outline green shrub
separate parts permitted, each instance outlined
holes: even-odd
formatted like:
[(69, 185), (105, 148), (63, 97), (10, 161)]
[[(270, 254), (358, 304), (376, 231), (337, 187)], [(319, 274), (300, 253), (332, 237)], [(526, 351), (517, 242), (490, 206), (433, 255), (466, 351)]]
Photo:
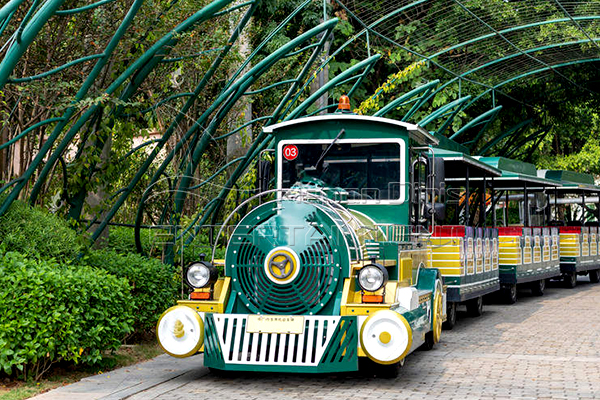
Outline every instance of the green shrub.
[[(107, 241), (103, 243), (103, 247), (107, 249), (111, 249), (121, 254), (136, 253), (137, 251), (135, 243), (134, 229), (129, 227), (117, 226), (111, 226), (109, 229), (109, 235)], [(159, 255), (162, 250), (160, 242), (160, 233), (165, 231), (144, 229), (140, 231), (140, 237), (144, 253), (150, 256), (154, 256)]]
[(7, 213), (0, 217), (0, 242), (6, 251), (15, 251), (29, 256), (46, 259), (55, 258), (59, 260), (74, 260), (86, 247), (85, 239), (69, 226), (67, 221), (58, 216), (39, 208), (32, 207), (20, 201), (14, 201)]
[(159, 317), (167, 308), (173, 305), (178, 297), (179, 282), (172, 266), (166, 265), (155, 259), (150, 259), (134, 253), (120, 254), (113, 250), (103, 250), (92, 251), (80, 261), (94, 267), (103, 269), (116, 276), (125, 278), (129, 283), (131, 293), (133, 297), (133, 304), (135, 312), (135, 318), (134, 327), (136, 332), (148, 331), (154, 328)]
[(133, 319), (132, 298), (126, 281), (102, 271), (88, 267), (76, 267), (52, 261), (33, 260), (18, 253), (11, 252), (0, 255), (0, 275), (3, 281), (0, 290), (0, 370), (9, 375), (17, 375), (24, 379), (31, 378), (38, 379), (54, 363), (62, 361), (91, 364), (101, 361), (103, 350), (118, 349), (123, 338), (131, 332)]

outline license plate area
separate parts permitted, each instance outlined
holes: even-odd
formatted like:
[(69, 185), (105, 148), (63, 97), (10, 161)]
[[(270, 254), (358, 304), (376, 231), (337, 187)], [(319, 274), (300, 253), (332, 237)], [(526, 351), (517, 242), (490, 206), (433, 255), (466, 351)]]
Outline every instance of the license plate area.
[(248, 315), (247, 319), (246, 328), (246, 333), (263, 333), (286, 334), (302, 334), (304, 331), (304, 317), (300, 316), (270, 315)]

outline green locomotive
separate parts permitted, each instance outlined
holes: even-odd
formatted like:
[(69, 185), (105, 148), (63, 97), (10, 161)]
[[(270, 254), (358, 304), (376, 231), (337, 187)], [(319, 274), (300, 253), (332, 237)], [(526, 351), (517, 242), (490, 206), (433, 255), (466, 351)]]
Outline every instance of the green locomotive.
[(273, 198), (254, 208), (243, 217), (230, 236), (224, 263), (225, 276), (217, 279), (213, 264), (203, 261), (192, 264), (187, 271), (188, 284), (194, 289), (189, 298), (164, 313), (157, 326), (158, 339), (164, 350), (173, 356), (186, 357), (203, 349), (205, 365), (216, 370), (311, 372), (356, 371), (361, 359), (376, 365), (382, 374), (395, 375), (406, 356), (420, 346), (431, 348), (440, 338), (446, 303), (443, 279), (437, 268), (427, 268), (427, 246), (432, 212), (435, 208), (433, 192), (436, 181), (431, 166), (435, 160), (423, 156), (438, 140), (418, 126), (383, 118), (361, 116), (340, 112), (332, 114), (295, 120), (264, 128), (275, 137), (276, 189), (259, 194)]

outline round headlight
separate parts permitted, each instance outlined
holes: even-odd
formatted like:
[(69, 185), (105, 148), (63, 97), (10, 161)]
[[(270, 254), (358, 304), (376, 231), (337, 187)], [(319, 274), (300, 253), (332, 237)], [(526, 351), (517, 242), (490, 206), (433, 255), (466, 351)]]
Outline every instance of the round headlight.
[(189, 265), (187, 269), (186, 276), (187, 282), (191, 287), (196, 289), (205, 287), (215, 282), (217, 278), (218, 273), (215, 267), (210, 264), (198, 262)]
[(388, 279), (388, 273), (386, 268), (379, 264), (369, 264), (362, 268), (358, 273), (358, 285), (362, 290), (370, 292), (374, 292), (380, 289), (387, 283)]

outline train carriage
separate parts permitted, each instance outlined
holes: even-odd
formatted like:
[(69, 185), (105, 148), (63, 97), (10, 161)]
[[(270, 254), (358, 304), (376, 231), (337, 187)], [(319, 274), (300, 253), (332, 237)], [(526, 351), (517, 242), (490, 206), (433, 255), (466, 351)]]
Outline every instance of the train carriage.
[[(537, 171), (534, 165), (501, 157), (478, 157), (480, 161), (497, 168), (502, 171), (502, 176), (493, 179), (493, 197), (495, 205), (493, 212), (494, 224), (499, 224), (500, 256), (500, 281), (502, 294), (507, 303), (512, 304), (517, 300), (517, 285), (530, 287), (534, 295), (543, 295), (547, 279), (561, 276), (559, 260), (551, 258), (551, 246), (552, 234), (546, 213), (537, 211), (539, 206), (547, 204), (545, 191), (560, 186), (557, 182), (536, 176)], [(518, 204), (519, 216), (517, 221), (509, 219), (510, 202)], [(498, 211), (503, 211), (498, 219)]]
[[(538, 175), (559, 184), (551, 191), (554, 199), (549, 201), (549, 213), (553, 214), (553, 223), (558, 226), (559, 235), (560, 267), (562, 278), (568, 288), (572, 288), (576, 286), (578, 275), (589, 275), (590, 281), (596, 283), (600, 281), (600, 258), (598, 254), (598, 221), (600, 221), (600, 209), (598, 205), (598, 196), (600, 188), (594, 184), (594, 179), (591, 175), (569, 171), (555, 170), (539, 170)], [(592, 198), (595, 205), (593, 210), (587, 209)], [(565, 214), (568, 208), (571, 212), (569, 220)]]
[(437, 148), (431, 150), (443, 166), (444, 195), (440, 202), (444, 202), (445, 215), (438, 214), (429, 244), (430, 248), (429, 266), (440, 270), (447, 286), (447, 319), (444, 325), (446, 329), (450, 329), (455, 325), (457, 308), (461, 304), (466, 305), (468, 313), (473, 316), (479, 316), (483, 311), (483, 296), (499, 290), (498, 251), (498, 230), (492, 226), (486, 226), (487, 212), (486, 199), (479, 193), (488, 191), (491, 180), (502, 175), (498, 169), (481, 162), (460, 150), (467, 150), (457, 147), (453, 150)]

